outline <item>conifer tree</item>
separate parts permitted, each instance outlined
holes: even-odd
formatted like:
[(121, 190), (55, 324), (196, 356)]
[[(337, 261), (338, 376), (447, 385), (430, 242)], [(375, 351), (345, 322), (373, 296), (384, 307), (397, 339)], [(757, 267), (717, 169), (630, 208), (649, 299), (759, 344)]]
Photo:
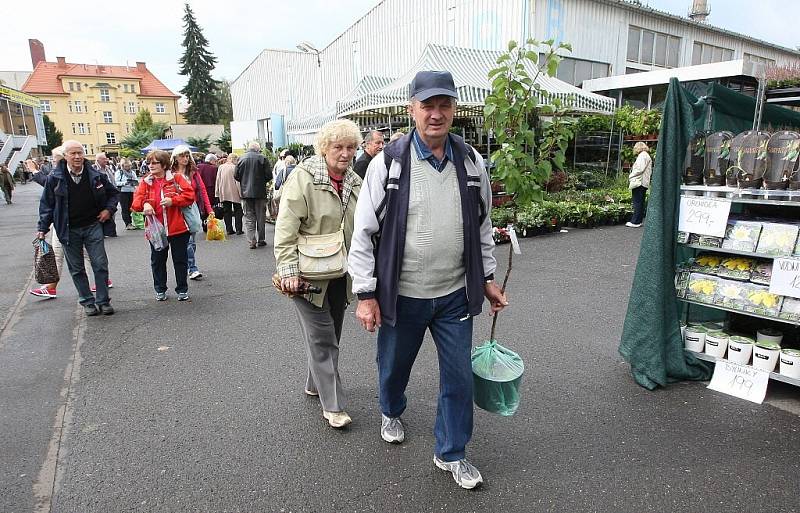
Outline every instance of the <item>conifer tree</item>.
[(187, 84), (179, 91), (189, 99), (190, 104), (185, 117), (190, 124), (213, 124), (218, 121), (220, 108), (217, 93), (219, 86), (218, 82), (212, 78), (212, 72), (215, 68), (216, 58), (207, 48), (208, 42), (196, 21), (193, 12), (186, 2), (184, 18), (184, 37), (182, 45), (186, 50), (179, 61), (181, 67), (179, 73), (189, 77)]

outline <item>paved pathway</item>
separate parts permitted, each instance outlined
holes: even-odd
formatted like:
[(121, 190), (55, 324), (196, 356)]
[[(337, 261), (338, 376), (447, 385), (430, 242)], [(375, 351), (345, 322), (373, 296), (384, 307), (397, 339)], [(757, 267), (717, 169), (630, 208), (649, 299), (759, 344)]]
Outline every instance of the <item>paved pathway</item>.
[[(191, 285), (192, 302), (154, 302), (146, 246), (141, 232), (125, 232), (108, 242), (116, 316), (86, 319), (80, 311), (70, 279), (59, 288), (59, 299), (43, 301), (27, 295), (38, 185), (20, 186), (15, 206), (0, 206), (0, 250), (4, 276), (0, 288), (0, 396), (0, 512), (159, 512), (484, 511), (499, 512), (798, 511), (797, 489), (800, 448), (798, 389), (771, 385), (770, 404), (756, 405), (708, 391), (702, 383), (682, 383), (651, 393), (636, 385), (616, 352), (641, 231), (612, 227), (522, 240), (523, 257), (517, 258), (509, 293), (514, 305), (500, 318), (499, 339), (521, 353), (527, 363), (522, 405), (516, 416), (502, 419), (477, 409), (469, 457), (483, 471), (487, 484), (473, 493), (462, 490), (431, 462), (438, 373), (432, 344), (425, 344), (413, 373), (406, 416), (407, 442), (393, 447), (379, 440), (373, 338), (358, 327), (350, 310), (345, 322), (340, 366), (354, 423), (348, 430), (335, 431), (326, 426), (317, 403), (303, 394), (305, 358), (293, 310), (268, 284), (274, 265), (270, 247), (250, 251), (240, 236), (226, 243), (200, 241), (197, 256), (206, 279)], [(489, 335), (489, 317), (476, 319), (475, 343)], [(507, 246), (497, 253), (504, 263)]]

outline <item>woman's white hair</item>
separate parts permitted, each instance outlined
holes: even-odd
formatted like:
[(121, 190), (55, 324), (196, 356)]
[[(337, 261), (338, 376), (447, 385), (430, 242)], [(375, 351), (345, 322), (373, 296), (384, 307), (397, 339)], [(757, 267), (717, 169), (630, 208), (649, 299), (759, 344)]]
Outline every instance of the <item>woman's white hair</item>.
[(314, 143), (314, 148), (317, 155), (325, 155), (329, 146), (335, 142), (352, 142), (357, 146), (361, 144), (363, 140), (361, 133), (357, 125), (352, 121), (345, 119), (337, 119), (324, 125), (317, 134)]

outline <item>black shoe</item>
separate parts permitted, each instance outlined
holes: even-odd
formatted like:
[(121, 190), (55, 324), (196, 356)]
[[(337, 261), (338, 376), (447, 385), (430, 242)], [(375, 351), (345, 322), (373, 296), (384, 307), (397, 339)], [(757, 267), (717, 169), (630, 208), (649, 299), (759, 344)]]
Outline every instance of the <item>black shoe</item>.
[(232, 235), (236, 233), (237, 232), (231, 231), (227, 231), (227, 233), (226, 231), (227, 235)]
[(244, 234), (244, 231), (236, 231), (235, 233), (239, 235)]
[(257, 246), (262, 247), (267, 245), (268, 244), (264, 241), (259, 241), (257, 244)]
[(95, 304), (88, 304), (83, 306), (86, 316), (96, 316), (100, 314), (100, 312)]
[(98, 305), (99, 311), (104, 315), (113, 315), (115, 312), (114, 308), (109, 304), (105, 304), (107, 305)]

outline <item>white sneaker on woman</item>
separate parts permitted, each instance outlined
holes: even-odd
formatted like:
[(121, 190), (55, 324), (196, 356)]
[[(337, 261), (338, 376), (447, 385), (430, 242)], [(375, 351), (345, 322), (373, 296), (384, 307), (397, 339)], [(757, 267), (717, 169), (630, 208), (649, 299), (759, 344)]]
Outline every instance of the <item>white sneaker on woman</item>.
[(642, 226), (642, 223), (638, 223), (627, 222), (626, 225), (627, 227), (631, 227), (638, 228)]
[(352, 421), (351, 417), (344, 411), (336, 412), (323, 411), (323, 417), (328, 420), (330, 426), (336, 428), (341, 428), (351, 423)]

